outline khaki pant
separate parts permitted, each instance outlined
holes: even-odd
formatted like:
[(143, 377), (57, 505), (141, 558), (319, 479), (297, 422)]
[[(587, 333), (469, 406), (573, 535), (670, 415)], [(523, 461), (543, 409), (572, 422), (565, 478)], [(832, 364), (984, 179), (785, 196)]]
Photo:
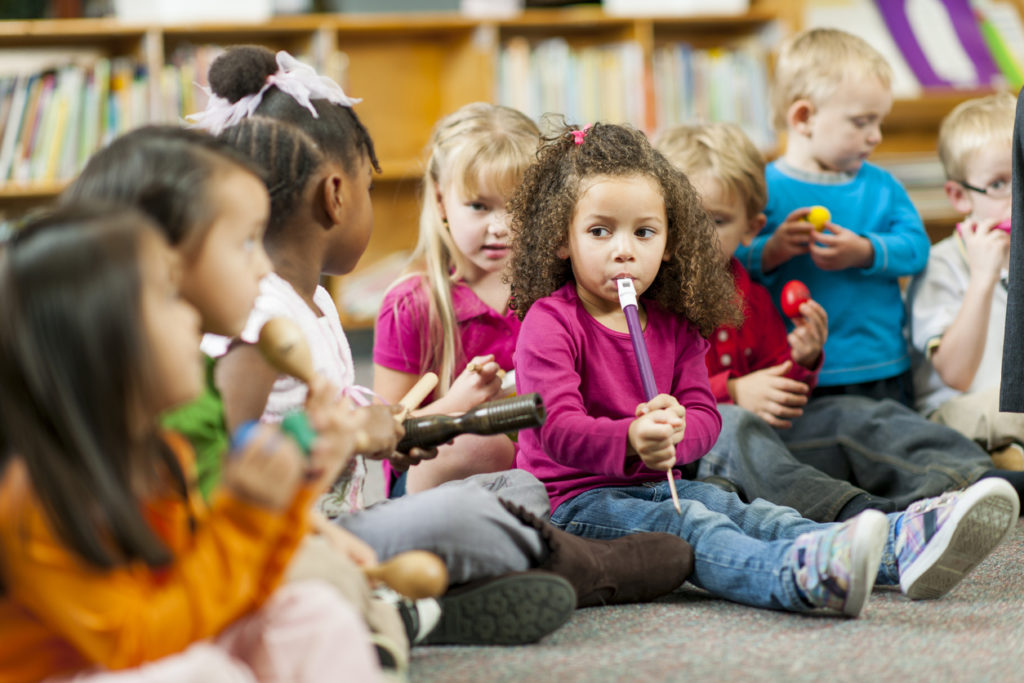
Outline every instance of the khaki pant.
[(960, 395), (947, 401), (928, 418), (931, 420), (954, 429), (975, 441), (988, 451), (995, 451), (1015, 442), (1024, 444), (1024, 413), (999, 412), (999, 388), (995, 387), (984, 391)]

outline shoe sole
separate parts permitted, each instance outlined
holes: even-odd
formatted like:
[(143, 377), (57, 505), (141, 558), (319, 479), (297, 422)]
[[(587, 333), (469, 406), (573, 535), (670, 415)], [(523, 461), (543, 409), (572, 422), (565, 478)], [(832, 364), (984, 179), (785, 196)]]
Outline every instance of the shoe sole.
[(442, 614), (437, 625), (422, 644), (501, 645), (517, 645), (533, 643), (557, 629), (568, 620), (576, 606), (576, 594), (570, 583), (558, 575), (532, 572), (502, 577), (454, 596), (441, 598)]
[(884, 514), (876, 510), (867, 510), (856, 517), (857, 523), (851, 549), (850, 576), (846, 602), (843, 607), (843, 614), (853, 618), (860, 617), (869, 599), (876, 579), (881, 558), (888, 536), (888, 519)]
[(957, 504), (948, 520), (925, 547), (922, 553), (900, 577), (900, 589), (910, 599), (934, 599), (944, 596), (953, 588), (1007, 537), (1015, 525), (1019, 514), (1019, 500), (1012, 486), (1004, 480), (991, 478), (982, 480), (967, 489), (964, 496)]

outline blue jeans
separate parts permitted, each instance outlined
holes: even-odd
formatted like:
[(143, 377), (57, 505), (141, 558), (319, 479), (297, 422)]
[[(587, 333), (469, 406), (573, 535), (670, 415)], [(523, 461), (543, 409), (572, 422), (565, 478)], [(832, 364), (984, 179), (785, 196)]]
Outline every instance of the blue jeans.
[[(692, 545), (695, 562), (691, 582), (717, 596), (750, 606), (799, 612), (811, 609), (797, 594), (790, 554), (794, 538), (804, 533), (824, 530), (830, 526), (802, 518), (795, 510), (775, 505), (760, 499), (745, 505), (736, 495), (699, 481), (677, 480), (682, 514), (676, 515), (667, 481), (651, 482), (638, 485), (592, 489), (564, 502), (552, 514), (551, 523), (571, 533), (589, 538), (610, 539), (643, 531), (665, 532), (677, 535)], [(893, 519), (898, 515), (891, 515), (889, 538), (878, 573), (878, 583), (891, 585), (898, 582), (894, 553)]]

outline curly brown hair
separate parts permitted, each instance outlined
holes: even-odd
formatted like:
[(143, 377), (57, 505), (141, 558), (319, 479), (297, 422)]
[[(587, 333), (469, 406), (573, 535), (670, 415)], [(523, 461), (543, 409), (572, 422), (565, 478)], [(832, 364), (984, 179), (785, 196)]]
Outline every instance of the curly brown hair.
[(653, 148), (643, 133), (626, 125), (596, 124), (586, 132), (583, 144), (575, 144), (572, 125), (547, 140), (508, 204), (511, 216), (512, 254), (507, 277), (512, 287), (514, 309), (522, 319), (532, 304), (573, 279), (570, 263), (557, 255), (559, 248), (568, 245), (568, 230), (579, 198), (582, 181), (593, 176), (646, 176), (656, 180), (664, 198), (668, 224), (667, 259), (644, 296), (654, 299), (666, 310), (686, 317), (706, 337), (722, 324), (740, 324), (741, 309), (733, 280), (718, 252), (716, 231), (689, 179)]

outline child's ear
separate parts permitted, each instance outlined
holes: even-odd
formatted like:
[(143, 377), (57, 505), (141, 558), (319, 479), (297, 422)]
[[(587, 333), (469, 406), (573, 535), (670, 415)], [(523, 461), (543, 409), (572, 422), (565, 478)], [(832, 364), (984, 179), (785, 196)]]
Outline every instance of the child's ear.
[(345, 182), (343, 175), (333, 170), (323, 178), (320, 193), (320, 198), (326, 215), (332, 224), (339, 224), (343, 222), (343, 216), (344, 202), (342, 190)]
[(814, 105), (810, 100), (804, 99), (798, 99), (791, 104), (787, 110), (786, 117), (787, 125), (789, 129), (805, 136), (810, 134), (810, 121), (816, 111)]
[(439, 214), (442, 221), (447, 221), (447, 217), (445, 209), (444, 204), (442, 193), (440, 187), (435, 186), (435, 201), (436, 199)]
[(569, 251), (567, 246), (563, 244), (556, 249), (556, 256), (560, 259), (564, 260), (569, 258)]
[(973, 203), (968, 191), (959, 183), (951, 180), (947, 180), (944, 185), (945, 192), (956, 212), (964, 216), (968, 216), (973, 210)]
[(757, 236), (764, 227), (767, 221), (766, 214), (762, 212), (753, 217), (748, 220), (747, 230), (740, 240), (744, 246), (749, 246), (752, 242), (753, 238)]

